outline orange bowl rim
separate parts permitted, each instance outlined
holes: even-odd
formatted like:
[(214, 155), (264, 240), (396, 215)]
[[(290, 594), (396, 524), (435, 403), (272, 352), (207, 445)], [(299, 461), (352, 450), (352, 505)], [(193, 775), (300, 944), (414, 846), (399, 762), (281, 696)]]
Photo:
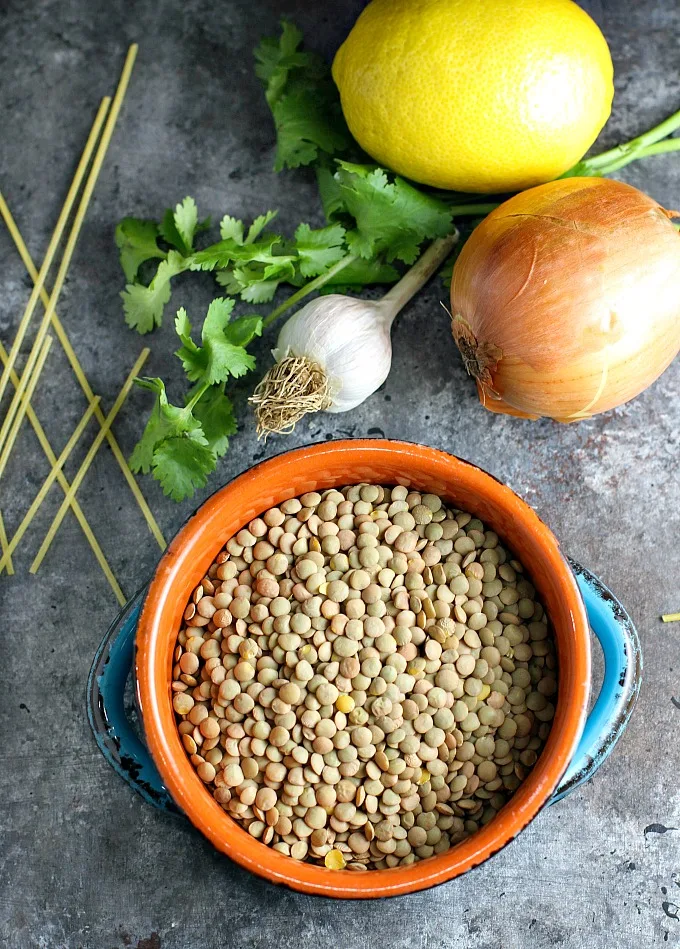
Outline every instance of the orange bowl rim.
[[(378, 898), (418, 891), (444, 882), (476, 867), (510, 842), (546, 805), (568, 766), (583, 731), (590, 687), (590, 640), (586, 612), (576, 581), (554, 535), (531, 507), (503, 483), (474, 464), (442, 451), (415, 443), (383, 439), (354, 439), (329, 441), (283, 452), (246, 470), (207, 499), (176, 534), (160, 560), (149, 587), (137, 629), (135, 667), (137, 695), (147, 745), (171, 797), (216, 848), (247, 869), (265, 879), (309, 894), (349, 898)], [(485, 827), (447, 851), (406, 867), (363, 872), (339, 872), (291, 859), (252, 838), (213, 799), (201, 783), (179, 740), (169, 690), (172, 649), (161, 654), (162, 639), (169, 629), (177, 630), (181, 615), (169, 613), (168, 602), (174, 585), (183, 582), (188, 596), (198, 580), (187, 586), (181, 578), (193, 549), (201, 542), (205, 526), (241, 494), (255, 490), (261, 482), (286, 484), (294, 472), (313, 480), (326, 463), (384, 465), (403, 465), (405, 480), (410, 482), (409, 465), (420, 466), (450, 482), (463, 483), (498, 504), (537, 541), (560, 590), (570, 639), (568, 696), (563, 694), (561, 655), (558, 708), (549, 740), (535, 767), (506, 806)], [(279, 503), (304, 491), (279, 487)], [(250, 512), (237, 521), (239, 527), (256, 515)], [(223, 544), (215, 542), (213, 557)], [(353, 481), (336, 480), (337, 487)], [(210, 562), (201, 567), (199, 580)]]

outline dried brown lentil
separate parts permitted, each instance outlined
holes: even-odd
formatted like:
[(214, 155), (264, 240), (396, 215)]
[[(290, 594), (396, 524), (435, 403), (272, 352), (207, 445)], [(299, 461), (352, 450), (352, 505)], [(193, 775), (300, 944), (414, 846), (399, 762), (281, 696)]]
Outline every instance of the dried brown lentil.
[(521, 565), (482, 522), (466, 512), (450, 508), (436, 495), (368, 483), (293, 497), (251, 521), (227, 543), (189, 599), (174, 659), (172, 698), (183, 746), (214, 799), (257, 840), (292, 858), (350, 870), (403, 866), (447, 849), (491, 820), (533, 767), (549, 733), (557, 688), (555, 650), (544, 611)]

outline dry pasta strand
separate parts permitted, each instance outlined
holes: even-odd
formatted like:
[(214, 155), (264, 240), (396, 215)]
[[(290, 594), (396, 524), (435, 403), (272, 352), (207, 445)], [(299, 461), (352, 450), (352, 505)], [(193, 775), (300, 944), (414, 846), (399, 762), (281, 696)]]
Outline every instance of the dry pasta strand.
[[(167, 545), (162, 532), (137, 482), (113, 433), (109, 429), (106, 439), (140, 509), (154, 537), (163, 551)], [(64, 327), (55, 310), (52, 315), (51, 324), (64, 350), (83, 392), (91, 404), (95, 396), (79, 360), (74, 350)], [(27, 247), (7, 205), (3, 202), (0, 194), (0, 209), (12, 237), (29, 274), (34, 281), (39, 277)], [(104, 425), (105, 417), (101, 405), (95, 407), (95, 416), (100, 425)], [(49, 297), (44, 287), (40, 290), (40, 299), (46, 307), (49, 303)]]
[[(86, 181), (57, 273), (48, 306), (42, 320), (20, 381), (20, 390), (23, 385), (26, 374), (32, 372), (39, 351), (46, 334), (60, 294), (92, 195), (107, 152), (127, 87), (137, 51), (137, 46), (133, 44), (129, 49), (121, 76), (95, 156)], [(20, 392), (16, 391), (9, 408), (7, 417), (0, 431), (0, 448), (6, 437), (6, 427), (16, 411), (20, 400)], [(34, 287), (34, 293), (30, 296), (38, 298)], [(0, 471), (2, 467), (2, 459), (0, 455)]]
[[(111, 101), (107, 96), (101, 103), (90, 132), (63, 207), (52, 235), (39, 273), (18, 328), (16, 336), (9, 353), (9, 360), (0, 376), (0, 401), (4, 395), (10, 372), (13, 368), (26, 332), (30, 323), (39, 295), (49, 271), (86, 171)], [(10, 232), (13, 233), (5, 213), (7, 206), (0, 192), (0, 210)], [(0, 445), (6, 436), (0, 434)]]
[(115, 419), (131, 388), (135, 378), (139, 373), (150, 352), (149, 348), (145, 348), (140, 355), (128, 376), (112, 408), (105, 420), (104, 425), (100, 428), (67, 493), (30, 568), (30, 573), (36, 573), (50, 546), (68, 509), (70, 498), (74, 497), (88, 470), (109, 428)]
[[(126, 599), (86, 518), (76, 498), (71, 498), (70, 505), (97, 560), (121, 606), (126, 603)], [(21, 399), (26, 403), (26, 414), (35, 432), (37, 438), (50, 465), (54, 465), (57, 459), (44, 430), (33, 408), (27, 401), (25, 392)], [(57, 472), (57, 480), (65, 494), (69, 491), (70, 485), (62, 470)], [(4, 366), (8, 365), (9, 359), (6, 349), (0, 344), (0, 359)], [(13, 368), (10, 373), (10, 379), (15, 388), (20, 380)]]
[(11, 556), (8, 550), (8, 543), (2, 513), (0, 510), (0, 547), (3, 552), (3, 556), (2, 565), (0, 565), (0, 574), (2, 573), (2, 569), (5, 568), (8, 575), (14, 575), (14, 569)]
[(26, 387), (25, 391), (26, 399), (19, 402), (19, 407), (8, 435), (4, 450), (0, 456), (0, 478), (1, 478), (12, 450), (25, 415), (27, 406), (30, 402), (33, 396), (53, 340), (52, 336), (47, 336), (44, 340)]
[(78, 442), (99, 401), (99, 396), (89, 405), (58, 458), (57, 458), (43, 484), (34, 499), (8, 545), (0, 562), (0, 573), (7, 564), (11, 555), (18, 545), (59, 473)]

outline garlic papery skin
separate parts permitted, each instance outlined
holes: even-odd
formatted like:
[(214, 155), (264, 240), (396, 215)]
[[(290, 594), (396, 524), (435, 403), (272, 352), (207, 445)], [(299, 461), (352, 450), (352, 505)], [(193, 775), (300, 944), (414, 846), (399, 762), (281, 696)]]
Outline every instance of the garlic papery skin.
[(273, 356), (278, 363), (288, 356), (304, 357), (321, 368), (327, 377), (332, 404), (325, 411), (339, 413), (353, 409), (381, 386), (389, 374), (392, 357), (390, 330), (396, 313), (381, 301), (376, 302), (352, 298), (337, 294), (331, 294), (311, 301), (295, 313), (282, 327)]
[(397, 314), (442, 264), (458, 239), (458, 232), (435, 241), (408, 272), (377, 302), (334, 294), (319, 297), (308, 303), (289, 318), (281, 330), (273, 353), (276, 363), (265, 375), (250, 400), (255, 406), (259, 435), (291, 433), (299, 419), (310, 412), (323, 411), (338, 413), (351, 410), (362, 403), (384, 383), (390, 371), (392, 356), (390, 330)]

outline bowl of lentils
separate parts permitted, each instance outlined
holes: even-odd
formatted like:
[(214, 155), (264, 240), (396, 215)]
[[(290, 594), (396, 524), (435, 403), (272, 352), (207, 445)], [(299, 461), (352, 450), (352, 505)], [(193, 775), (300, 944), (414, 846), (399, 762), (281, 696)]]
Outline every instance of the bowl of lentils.
[(250, 470), (207, 500), (169, 547), (152, 582), (137, 633), (137, 683), (146, 740), (168, 790), (193, 823), (222, 851), (255, 873), (307, 892), (349, 897), (384, 896), (421, 889), (466, 872), (508, 843), (549, 799), (569, 763), (582, 730), (589, 690), (589, 628), (576, 583), (553, 535), (530, 508), (507, 487), (474, 466), (437, 450), (399, 442), (359, 440), (327, 443), (283, 454)]

